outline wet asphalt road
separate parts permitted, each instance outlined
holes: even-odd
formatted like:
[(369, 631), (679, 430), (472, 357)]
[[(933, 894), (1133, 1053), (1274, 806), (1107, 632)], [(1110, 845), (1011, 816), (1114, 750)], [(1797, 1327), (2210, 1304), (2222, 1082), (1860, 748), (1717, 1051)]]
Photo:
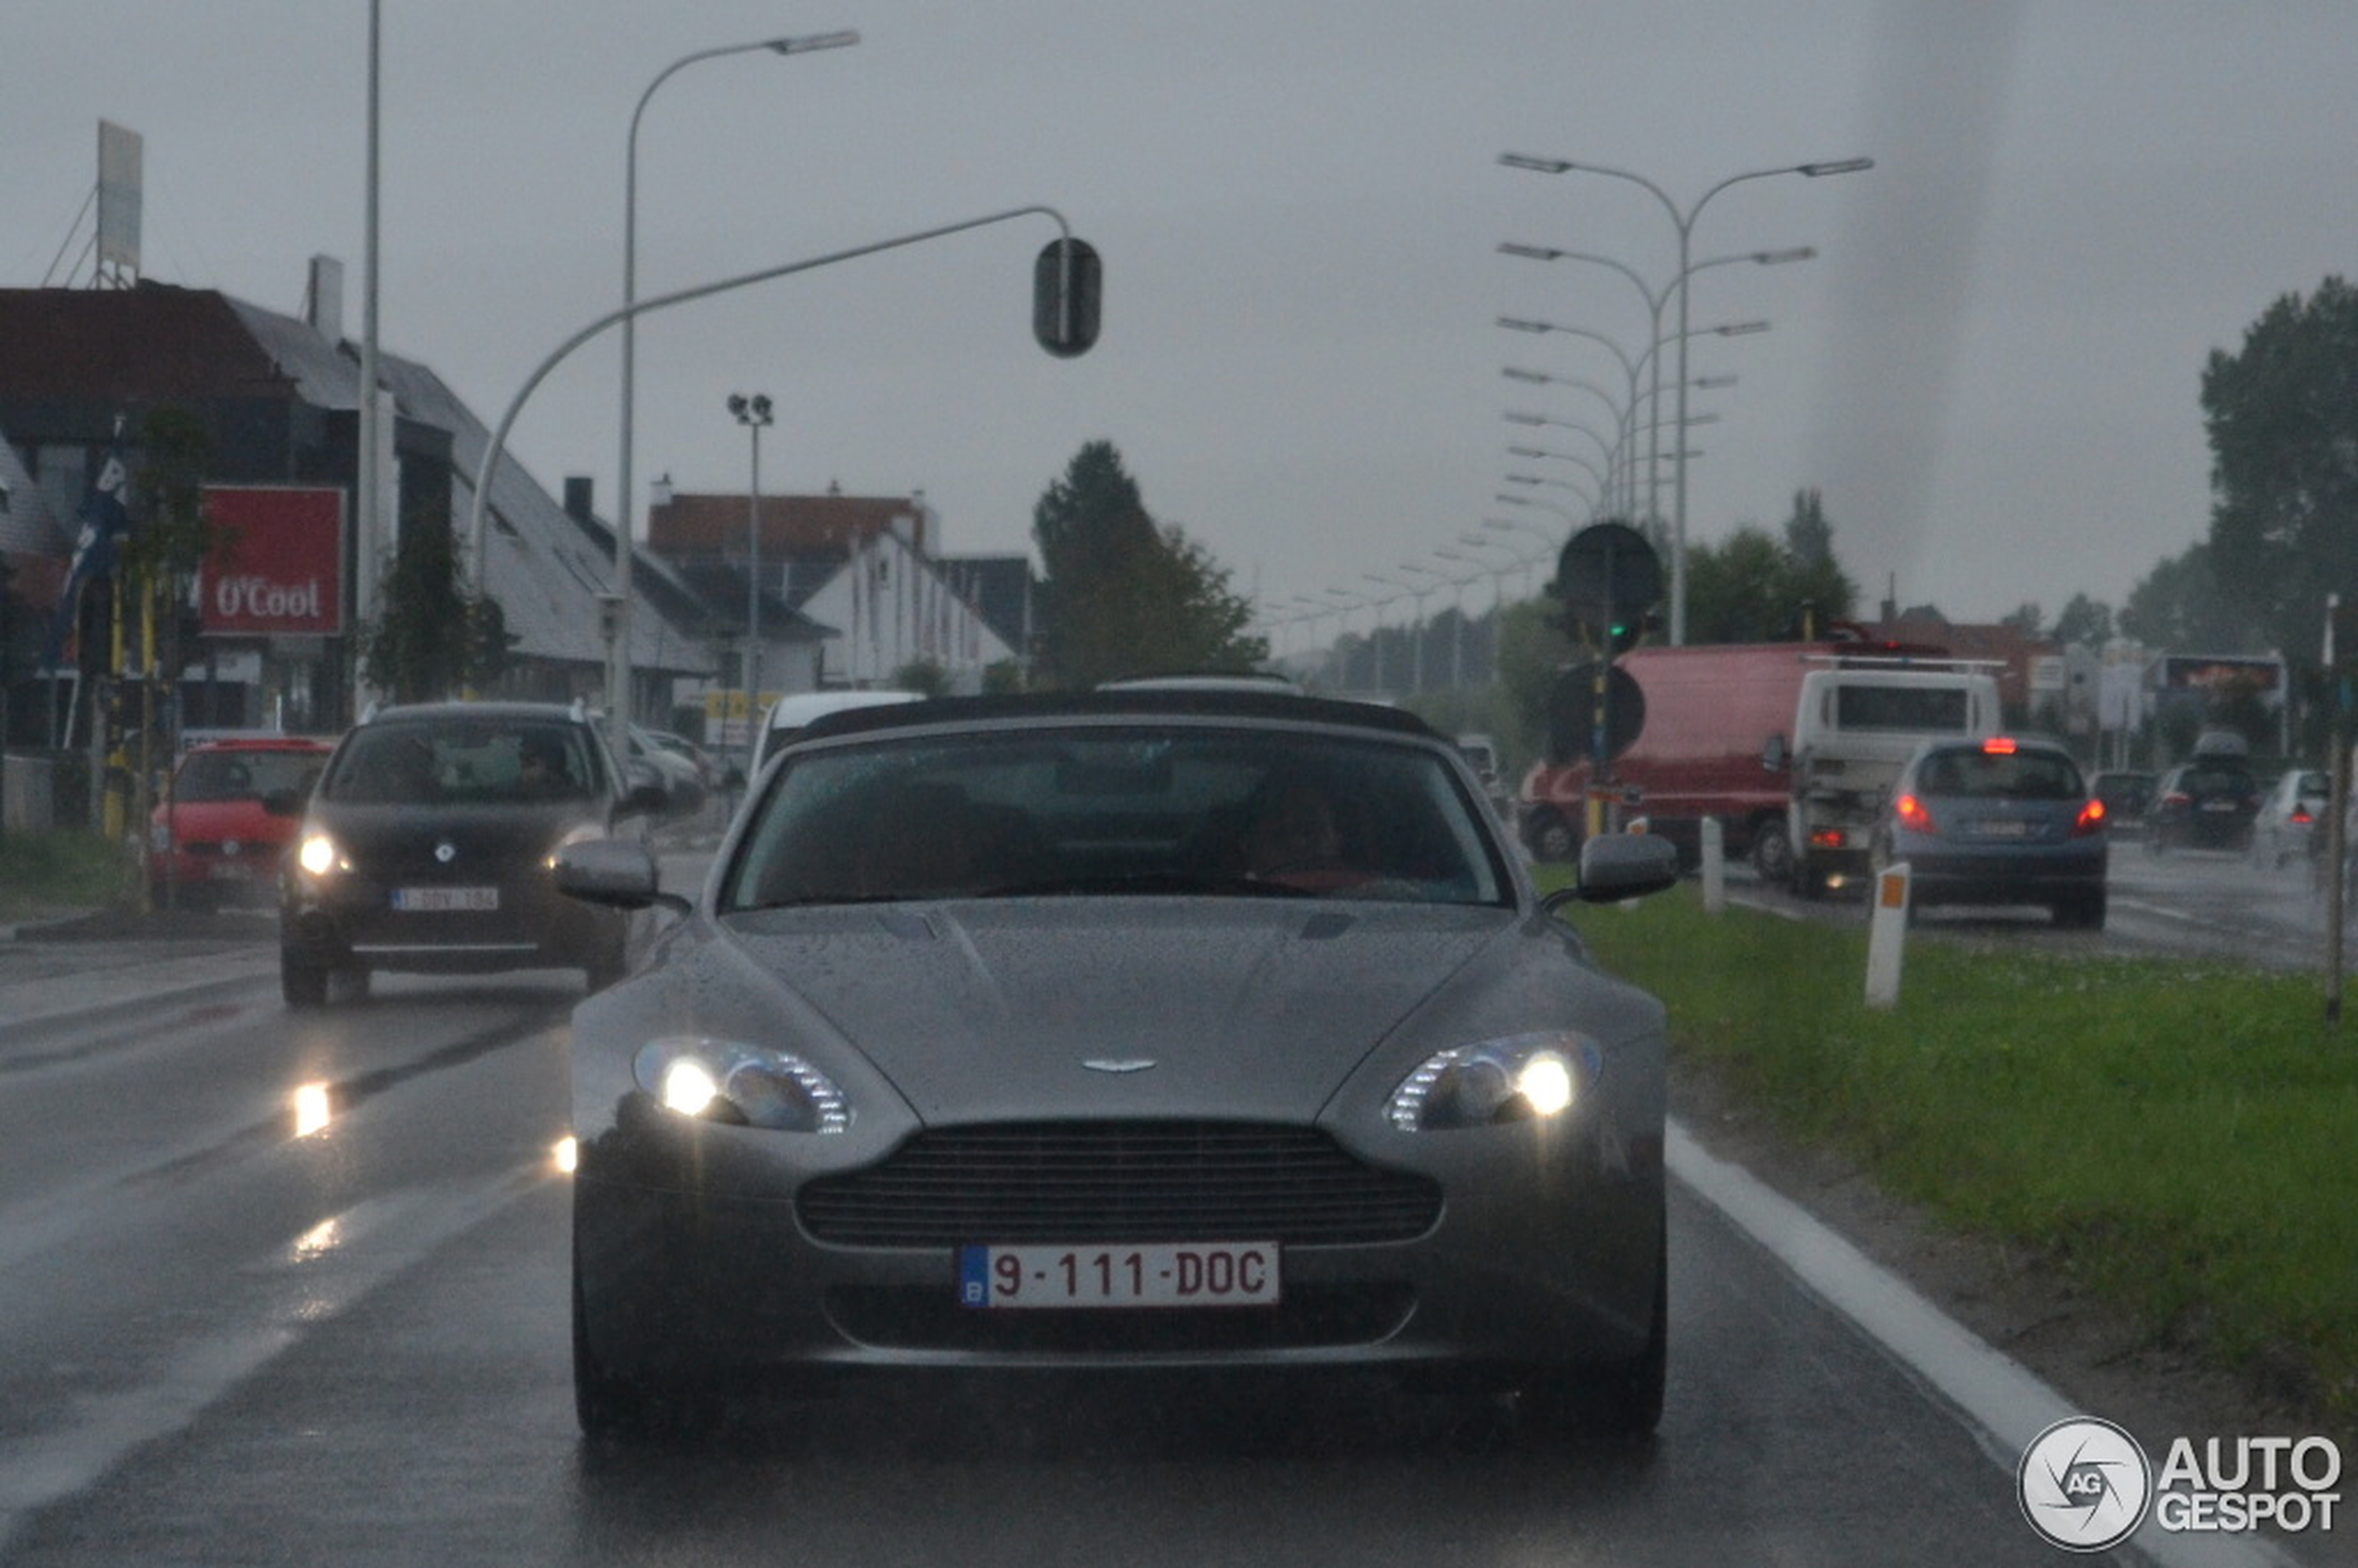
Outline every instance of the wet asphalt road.
[(11, 944), (0, 970), (0, 1562), (15, 1565), (196, 1563), (473, 1564), (1000, 1563), (1542, 1564), (1748, 1562), (2054, 1563), (2016, 1512), (2010, 1454), (1993, 1453), (1936, 1396), (1692, 1194), (1674, 1186), (1672, 1380), (1663, 1433), (1650, 1450), (1532, 1449), (1497, 1413), (1373, 1389), (1249, 1397), (1212, 1388), (878, 1387), (781, 1421), (751, 1401), (709, 1443), (615, 1452), (584, 1445), (572, 1424), (565, 1317), (567, 1194), (550, 1150), (565, 1127), (565, 1017), (579, 983), (564, 974), (458, 981), (387, 977), (363, 1004), (295, 1015), (279, 1004), (266, 926), (208, 944)]

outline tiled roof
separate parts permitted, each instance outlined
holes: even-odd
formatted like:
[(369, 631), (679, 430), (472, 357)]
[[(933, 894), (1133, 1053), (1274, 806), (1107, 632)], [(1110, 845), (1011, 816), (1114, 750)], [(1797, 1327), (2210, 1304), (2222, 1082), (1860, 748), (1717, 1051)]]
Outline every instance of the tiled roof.
[(0, 399), (117, 399), (127, 386), (157, 401), (222, 398), (293, 397), (296, 388), (223, 294), (144, 282), (133, 291), (0, 290)]
[[(930, 554), (937, 542), (927, 536), (931, 512), (922, 500), (907, 498), (828, 495), (762, 496), (758, 510), (761, 552), (773, 559), (834, 551), (840, 554), (855, 540), (864, 541), (895, 525), (922, 554)], [(678, 494), (649, 508), (648, 542), (651, 548), (676, 560), (693, 556), (743, 557), (749, 525), (746, 494)]]
[[(519, 654), (596, 664), (604, 659), (595, 597), (607, 590), (611, 571), (609, 551), (597, 548), (556, 499), (532, 479), (513, 458), (504, 452), (491, 478), (484, 564), (486, 591), (499, 603)], [(489, 431), (434, 371), (419, 363), (380, 353), (381, 373), (405, 416), (450, 433), (453, 467), (452, 524), (462, 560), (472, 566), (473, 486), (489, 441)], [(632, 663), (638, 668), (695, 675), (708, 669), (710, 649), (693, 628), (674, 626), (641, 595), (631, 622)]]

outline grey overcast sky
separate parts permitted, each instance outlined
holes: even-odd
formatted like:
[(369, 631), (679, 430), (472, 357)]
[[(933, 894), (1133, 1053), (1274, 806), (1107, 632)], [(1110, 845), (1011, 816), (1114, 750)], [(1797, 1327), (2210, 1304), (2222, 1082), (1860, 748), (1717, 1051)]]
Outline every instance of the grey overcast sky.
[[(1497, 517), (1562, 535), (1587, 512), (1576, 462), (1536, 460), (1562, 486), (1512, 486), (1510, 443), (1593, 455), (1590, 436), (1509, 424), (1517, 408), (1614, 431), (1605, 398), (1504, 379), (1507, 366), (1626, 387), (1612, 353), (1582, 336), (1502, 331), (1501, 315), (1577, 325), (1642, 355), (1653, 330), (1637, 286), (1602, 266), (1499, 255), (1506, 240), (1613, 256), (1660, 292), (1678, 267), (1671, 217), (1639, 184), (1501, 167), (1509, 149), (1639, 173), (1686, 207), (1728, 175), (1814, 161), (1872, 156), (1870, 173), (1742, 181), (1710, 199), (1694, 223), (1693, 258), (1814, 245), (1817, 260), (1696, 273), (1693, 324), (1768, 319), (1768, 333), (1693, 341), (1691, 372), (1738, 381), (1691, 398), (1689, 537), (1782, 521), (1797, 489), (1820, 489), (1841, 558), (1865, 590), (1979, 620), (2084, 591), (2117, 605), (2144, 571), (2204, 534), (2209, 499), (2198, 376), (2278, 296), (2306, 292), (2358, 258), (2358, 6), (2174, 0), (1203, 0), (1180, 7), (1089, 1), (383, 0), (382, 342), (433, 367), (491, 421), (549, 351), (620, 300), (625, 143), (633, 104), (660, 70), (693, 49), (851, 28), (858, 46), (787, 58), (755, 54), (691, 66), (654, 95), (640, 139), (641, 296), (1034, 202), (1057, 206), (1107, 260), (1104, 336), (1086, 358), (1055, 361), (1029, 339), (1028, 269), (1052, 230), (1038, 218), (838, 266), (648, 317), (639, 332), (637, 474), (694, 489), (743, 489), (750, 445), (723, 405), (732, 391), (769, 393), (779, 413), (761, 447), (764, 490), (926, 491), (955, 551), (1026, 550), (1032, 503), (1086, 440), (1114, 441), (1159, 518), (1184, 525), (1266, 603), (1386, 590), (1364, 578), (1435, 556)], [(99, 118), (145, 137), (145, 275), (296, 312), (312, 253), (346, 261), (348, 330), (359, 331), (367, 6), (362, 0), (16, 0), (0, 24), (0, 286), (34, 287), (49, 275), (94, 178)], [(612, 337), (584, 347), (534, 395), (512, 446), (548, 488), (585, 473), (614, 506), (620, 354)]]

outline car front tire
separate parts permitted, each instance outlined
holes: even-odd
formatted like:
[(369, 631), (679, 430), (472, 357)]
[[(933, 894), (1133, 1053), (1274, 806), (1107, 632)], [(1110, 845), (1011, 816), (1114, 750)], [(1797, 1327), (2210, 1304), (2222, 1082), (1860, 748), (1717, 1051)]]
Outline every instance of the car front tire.
[(303, 959), (289, 952), (281, 950), (281, 980), (282, 997), (287, 1005), (297, 1008), (315, 1008), (326, 1005), (329, 999), (330, 971), (327, 966)]
[(1544, 1445), (1590, 1433), (1631, 1445), (1650, 1443), (1660, 1422), (1665, 1404), (1667, 1358), (1667, 1278), (1666, 1236), (1658, 1251), (1656, 1277), (1647, 1341), (1641, 1350), (1626, 1363), (1603, 1369), (1551, 1370), (1528, 1376), (1517, 1397), (1518, 1419), (1527, 1436)]

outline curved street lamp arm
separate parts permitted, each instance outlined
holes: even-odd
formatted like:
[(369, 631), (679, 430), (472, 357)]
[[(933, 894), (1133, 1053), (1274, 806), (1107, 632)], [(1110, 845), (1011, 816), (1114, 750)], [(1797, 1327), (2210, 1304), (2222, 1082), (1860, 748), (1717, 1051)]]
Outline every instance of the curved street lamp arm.
[[(665, 308), (816, 268), (1030, 215), (1045, 215), (1055, 220), (1067, 242), (1070, 240), (1069, 225), (1056, 208), (1032, 204), (651, 297), (605, 314), (576, 332), (540, 363), (515, 395), (487, 444), (477, 471), (471, 519), (471, 542), (474, 591), (479, 598), (484, 590), (488, 487), (510, 431), (529, 396), (551, 370), (574, 351), (615, 325)], [(617, 549), (628, 549), (628, 539), (617, 539)]]

